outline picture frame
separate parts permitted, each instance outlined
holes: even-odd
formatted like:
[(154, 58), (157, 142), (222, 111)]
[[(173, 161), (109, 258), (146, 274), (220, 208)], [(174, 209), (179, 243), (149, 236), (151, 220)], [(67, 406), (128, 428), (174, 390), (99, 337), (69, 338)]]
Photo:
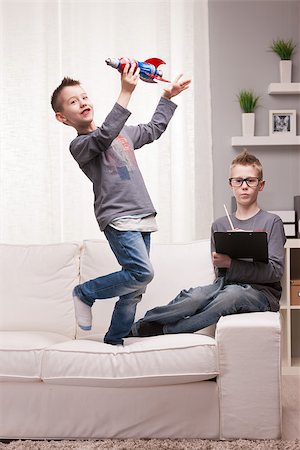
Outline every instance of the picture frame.
[(269, 110), (269, 136), (284, 136), (288, 135), (292, 136), (296, 136), (296, 110)]

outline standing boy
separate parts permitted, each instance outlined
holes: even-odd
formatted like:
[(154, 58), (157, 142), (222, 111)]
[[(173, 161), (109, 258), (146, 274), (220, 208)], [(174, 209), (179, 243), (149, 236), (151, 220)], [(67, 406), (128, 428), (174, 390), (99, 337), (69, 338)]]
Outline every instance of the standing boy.
[(155, 219), (156, 212), (154, 208), (135, 159), (134, 150), (159, 138), (166, 128), (176, 108), (175, 104), (170, 99), (189, 87), (190, 80), (183, 81), (180, 74), (174, 83), (166, 87), (150, 122), (136, 126), (125, 126), (130, 113), (126, 108), (139, 79), (139, 70), (135, 64), (127, 64), (121, 76), (121, 92), (113, 108), (100, 128), (96, 126), (93, 119), (93, 105), (78, 81), (66, 77), (54, 92), (51, 101), (57, 120), (76, 129), (78, 136), (70, 143), (70, 151), (84, 173), (93, 183), (95, 215), (101, 230), (105, 235), (122, 269), (117, 272), (93, 279), (77, 286), (73, 291), (76, 319), (80, 328), (90, 331), (92, 324), (92, 316), (91, 307), (96, 299), (119, 297), (114, 309), (110, 326), (103, 341), (112, 344), (123, 344), (123, 339), (129, 332), (135, 317), (136, 306), (145, 291), (146, 285), (153, 279), (153, 269), (149, 258), (150, 240), (151, 232), (157, 229)]
[(279, 302), (282, 290), (280, 282), (284, 268), (284, 249), (285, 237), (282, 221), (278, 216), (262, 210), (258, 205), (257, 200), (258, 194), (264, 189), (263, 170), (260, 162), (255, 156), (244, 151), (233, 160), (230, 169), (229, 184), (236, 199), (237, 210), (231, 217), (234, 228), (242, 230), (261, 231), (267, 232), (269, 258), (268, 263), (232, 259), (228, 255), (215, 253), (214, 231), (227, 231), (229, 227), (228, 218), (224, 216), (215, 221), (212, 226), (211, 240), (212, 260), (216, 274), (216, 279), (213, 284), (181, 291), (175, 299), (165, 306), (157, 307), (147, 312), (144, 317), (134, 324), (130, 335), (137, 336), (150, 336), (159, 334), (195, 332), (218, 322), (220, 317), (231, 314), (254, 312), (273, 311), (279, 311)]

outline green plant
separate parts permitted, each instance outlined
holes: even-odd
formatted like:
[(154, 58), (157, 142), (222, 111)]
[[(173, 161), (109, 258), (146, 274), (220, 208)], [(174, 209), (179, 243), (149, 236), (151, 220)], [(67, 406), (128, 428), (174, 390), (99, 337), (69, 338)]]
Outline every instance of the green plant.
[(260, 97), (255, 95), (253, 91), (244, 89), (245, 90), (241, 90), (237, 96), (239, 103), (241, 108), (244, 113), (253, 113), (256, 108), (258, 105), (258, 101)]
[(288, 40), (280, 39), (276, 39), (278, 40), (273, 40), (273, 42), (271, 46), (271, 50), (279, 56), (281, 60), (290, 60), (292, 56), (294, 50), (296, 46), (297, 45), (293, 43), (292, 39)]

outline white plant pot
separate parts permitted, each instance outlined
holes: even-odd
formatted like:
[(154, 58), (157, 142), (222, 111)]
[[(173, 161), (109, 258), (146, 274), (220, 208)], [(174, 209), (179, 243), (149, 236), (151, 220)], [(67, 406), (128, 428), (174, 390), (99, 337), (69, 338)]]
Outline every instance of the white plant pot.
[(290, 60), (280, 60), (280, 82), (283, 83), (291, 83), (292, 67), (292, 61)]
[(255, 122), (255, 113), (242, 113), (242, 135), (245, 136), (254, 136)]

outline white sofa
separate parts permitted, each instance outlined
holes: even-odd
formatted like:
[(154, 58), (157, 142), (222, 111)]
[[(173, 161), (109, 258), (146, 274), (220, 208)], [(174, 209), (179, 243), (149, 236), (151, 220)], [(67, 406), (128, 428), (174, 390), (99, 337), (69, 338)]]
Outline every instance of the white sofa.
[[(216, 328), (193, 334), (168, 335), (145, 338), (126, 338), (124, 347), (103, 344), (103, 336), (109, 324), (114, 300), (98, 300), (93, 308), (94, 324), (92, 332), (86, 333), (76, 328), (71, 291), (78, 282), (119, 269), (112, 253), (105, 242), (89, 240), (82, 243), (65, 243), (54, 245), (0, 245), (0, 439), (127, 438), (149, 438), (266, 439), (279, 438), (281, 434), (280, 361), (280, 321), (278, 313), (257, 313), (234, 315), (221, 318)], [(188, 244), (153, 245), (150, 253), (156, 274), (139, 306), (137, 319), (150, 307), (168, 302), (183, 288), (210, 283), (214, 279), (210, 258), (209, 239)]]

